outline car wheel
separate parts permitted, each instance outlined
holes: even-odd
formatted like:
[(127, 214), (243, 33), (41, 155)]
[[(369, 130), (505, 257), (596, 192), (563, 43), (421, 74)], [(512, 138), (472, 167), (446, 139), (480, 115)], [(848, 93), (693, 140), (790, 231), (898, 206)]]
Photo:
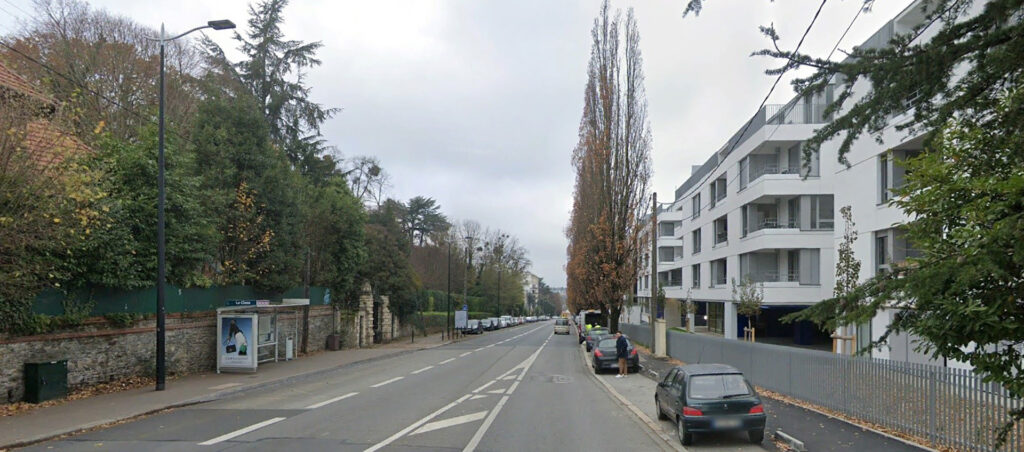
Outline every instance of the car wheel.
[(748, 432), (748, 437), (750, 441), (755, 444), (761, 444), (764, 438), (764, 430), (762, 429), (760, 430), (752, 430)]
[(682, 445), (687, 446), (692, 444), (692, 433), (686, 432), (684, 423), (683, 419), (680, 415), (677, 419), (677, 429), (678, 437)]
[(668, 420), (668, 418), (664, 413), (660, 404), (659, 398), (655, 395), (655, 403), (657, 410), (657, 419), (660, 420)]

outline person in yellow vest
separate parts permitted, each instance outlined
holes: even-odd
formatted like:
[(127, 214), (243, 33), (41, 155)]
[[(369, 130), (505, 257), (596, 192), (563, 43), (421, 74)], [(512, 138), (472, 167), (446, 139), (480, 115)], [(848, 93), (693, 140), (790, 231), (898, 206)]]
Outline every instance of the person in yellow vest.
[(588, 333), (588, 335), (593, 327), (593, 325), (591, 324), (587, 324), (586, 327), (586, 333)]

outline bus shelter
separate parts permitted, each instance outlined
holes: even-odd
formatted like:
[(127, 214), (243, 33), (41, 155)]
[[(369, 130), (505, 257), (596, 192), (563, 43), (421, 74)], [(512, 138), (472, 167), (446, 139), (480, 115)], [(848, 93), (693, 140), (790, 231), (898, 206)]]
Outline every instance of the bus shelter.
[[(267, 300), (229, 300), (226, 307), (217, 308), (217, 372), (255, 372), (260, 363), (280, 361), (281, 357), (281, 346), (284, 345), (284, 361), (294, 359), (294, 345), (298, 336), (300, 312), (302, 307), (309, 305), (309, 299), (284, 299), (279, 303), (274, 303)], [(292, 328), (281, 328), (280, 315), (292, 313)]]

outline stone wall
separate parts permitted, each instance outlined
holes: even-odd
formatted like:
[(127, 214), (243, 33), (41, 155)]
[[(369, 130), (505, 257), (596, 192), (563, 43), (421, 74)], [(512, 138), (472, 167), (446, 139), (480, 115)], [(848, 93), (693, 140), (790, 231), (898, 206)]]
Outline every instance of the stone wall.
[[(25, 362), (68, 359), (68, 384), (71, 389), (133, 376), (144, 375), (153, 376), (155, 369), (155, 320), (142, 320), (127, 328), (111, 328), (103, 318), (93, 318), (74, 331), (43, 335), (0, 339), (0, 403), (22, 400), (24, 390), (23, 371)], [(216, 312), (169, 315), (167, 321), (167, 369), (169, 375), (180, 375), (214, 370), (216, 365)], [(310, 310), (308, 352), (325, 350), (327, 336), (332, 333), (335, 323), (343, 336), (344, 347), (356, 346), (356, 317), (343, 317), (328, 306), (312, 306)], [(278, 319), (280, 334), (279, 358), (285, 358), (285, 338), (294, 337), (295, 352), (299, 352), (301, 336), (301, 310), (296, 314), (281, 314)], [(300, 328), (296, 334), (294, 327), (298, 324)]]

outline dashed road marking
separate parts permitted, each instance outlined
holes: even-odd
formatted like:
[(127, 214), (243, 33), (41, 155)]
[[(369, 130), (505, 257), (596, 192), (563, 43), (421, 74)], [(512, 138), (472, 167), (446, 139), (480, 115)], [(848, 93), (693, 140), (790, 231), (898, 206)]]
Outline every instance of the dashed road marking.
[(377, 388), (391, 383), (402, 379), (405, 377), (400, 376), (375, 384), (376, 385), (371, 385), (372, 388)]
[(454, 361), (457, 358), (449, 358), (449, 359), (439, 362), (438, 365), (443, 365), (450, 362)]
[(306, 409), (315, 409), (341, 400), (358, 394), (358, 392), (353, 392), (324, 401), (307, 406)]
[(459, 357), (464, 357), (472, 353), (473, 352), (467, 352), (460, 354)]
[(418, 374), (427, 370), (434, 368), (433, 364), (429, 366), (425, 367), (415, 371), (411, 372), (411, 374)]
[(204, 446), (216, 444), (245, 434), (286, 419), (285, 417), (276, 417), (267, 420), (220, 436), (198, 444)]

